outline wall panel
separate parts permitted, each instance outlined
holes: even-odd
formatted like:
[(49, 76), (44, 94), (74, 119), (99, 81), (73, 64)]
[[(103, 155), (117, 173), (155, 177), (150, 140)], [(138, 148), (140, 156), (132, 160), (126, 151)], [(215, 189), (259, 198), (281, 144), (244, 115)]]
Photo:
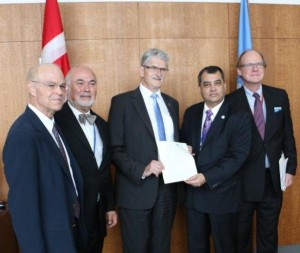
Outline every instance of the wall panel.
[(204, 38), (223, 38), (228, 36), (228, 4), (217, 4), (177, 3), (148, 3), (139, 3), (139, 18), (140, 38)]
[(123, 38), (138, 38), (138, 14), (137, 3), (79, 3), (77, 4), (61, 4), (61, 14), (63, 18), (65, 34), (67, 39), (75, 39), (79, 40), (92, 39), (96, 40), (100, 39)]
[[(180, 122), (186, 108), (192, 104), (201, 101), (197, 85), (197, 76), (200, 69), (207, 65), (220, 65), (225, 72), (228, 91), (235, 89), (236, 72), (237, 40), (239, 4), (189, 3), (155, 3), (151, 2), (129, 3), (62, 3), (60, 7), (67, 45), (68, 53), (71, 65), (82, 64), (89, 65), (95, 72), (98, 78), (98, 98), (93, 109), (107, 119), (111, 96), (136, 88), (139, 83), (139, 63), (142, 52), (151, 47), (160, 47), (170, 54), (169, 72), (162, 90), (175, 97), (180, 102)], [(44, 4), (21, 4), (19, 5), (0, 5), (0, 77), (1, 97), (0, 104), (1, 112), (0, 139), (1, 151), (10, 125), (23, 110), (27, 102), (27, 96), (25, 80), (28, 69), (37, 62), (40, 55)], [(253, 43), (254, 47), (263, 52), (268, 65), (264, 82), (287, 90), (289, 95), (297, 145), (300, 146), (300, 119), (296, 111), (300, 106), (300, 91), (298, 83), (300, 79), (300, 28), (300, 6), (251, 4), (250, 9)], [(296, 176), (294, 185), (284, 193), (284, 200), (279, 227), (279, 241), (281, 245), (300, 243), (300, 179)], [(179, 206), (172, 234), (172, 253), (186, 253), (186, 229), (184, 209)], [(121, 253), (119, 226), (109, 231), (105, 244), (104, 253)], [(7, 199), (8, 188), (3, 173), (3, 164), (0, 162), (0, 199)]]
[(22, 5), (0, 5), (0, 42), (6, 42), (10, 41), (12, 42), (27, 41), (31, 41), (40, 40), (40, 36), (42, 24), (41, 22), (42, 16), (40, 10), (40, 5), (36, 4), (26, 4)]

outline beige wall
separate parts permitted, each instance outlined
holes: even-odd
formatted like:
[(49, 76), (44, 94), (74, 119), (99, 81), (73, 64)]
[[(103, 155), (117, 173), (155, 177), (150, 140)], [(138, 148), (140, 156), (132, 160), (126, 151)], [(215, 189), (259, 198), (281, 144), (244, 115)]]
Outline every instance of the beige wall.
[[(221, 66), (225, 72), (229, 91), (235, 89), (235, 69), (239, 4), (187, 3), (63, 3), (60, 7), (67, 44), (68, 53), (71, 65), (86, 64), (95, 70), (99, 80), (97, 101), (94, 107), (95, 111), (107, 119), (111, 96), (137, 87), (139, 80), (138, 73), (139, 59), (143, 52), (150, 47), (158, 47), (167, 51), (171, 57), (168, 77), (162, 89), (180, 101), (180, 118), (188, 106), (200, 100), (197, 88), (197, 74), (202, 67), (213, 64)], [(37, 63), (41, 50), (41, 39), (44, 4), (23, 4), (21, 5), (0, 5), (0, 78), (1, 98), (0, 103), (1, 113), (0, 140), (1, 152), (9, 127), (17, 116), (23, 111), (27, 101), (27, 94), (24, 82), (28, 68)], [(276, 5), (259, 5), (251, 4), (250, 6), (253, 46), (264, 53), (268, 65), (265, 78), (265, 83), (286, 89), (290, 98), (296, 140), (299, 147), (300, 121), (295, 109), (300, 107), (300, 90), (297, 82), (300, 78), (300, 6)], [(279, 229), (280, 245), (300, 243), (300, 179), (296, 177), (294, 185), (285, 194)], [(173, 231), (172, 253), (186, 252), (186, 237), (184, 213), (183, 207), (179, 209)], [(120, 252), (120, 239), (118, 227), (109, 232), (104, 252)], [(0, 199), (6, 199), (8, 190), (3, 173), (3, 164), (0, 164)]]

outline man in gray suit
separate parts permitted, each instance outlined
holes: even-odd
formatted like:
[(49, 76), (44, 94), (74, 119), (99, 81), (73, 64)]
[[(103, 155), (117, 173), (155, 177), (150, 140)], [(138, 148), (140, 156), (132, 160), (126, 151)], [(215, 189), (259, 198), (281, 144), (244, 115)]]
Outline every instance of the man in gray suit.
[(129, 253), (141, 252), (166, 253), (170, 252), (170, 235), (176, 208), (176, 184), (164, 184), (161, 173), (164, 167), (158, 159), (157, 141), (163, 140), (172, 141), (178, 141), (178, 101), (159, 91), (167, 74), (169, 57), (163, 50), (153, 48), (145, 52), (141, 59), (140, 73), (141, 83), (137, 89), (113, 97), (109, 117), (112, 153), (112, 161), (117, 169), (116, 179), (117, 199), (120, 210), (120, 220), (124, 253)]

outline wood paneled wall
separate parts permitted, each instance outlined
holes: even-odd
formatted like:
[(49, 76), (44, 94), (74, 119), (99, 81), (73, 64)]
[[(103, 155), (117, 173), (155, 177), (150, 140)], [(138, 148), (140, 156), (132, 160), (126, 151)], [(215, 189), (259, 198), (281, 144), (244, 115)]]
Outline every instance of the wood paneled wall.
[[(180, 101), (180, 118), (188, 106), (201, 100), (197, 88), (197, 74), (202, 67), (213, 64), (221, 66), (225, 70), (228, 91), (235, 89), (237, 40), (239, 4), (196, 3), (63, 3), (60, 7), (71, 65), (86, 64), (96, 71), (98, 79), (98, 99), (93, 109), (107, 119), (111, 96), (135, 88), (139, 82), (138, 70), (140, 57), (145, 50), (151, 47), (156, 47), (166, 50), (170, 55), (170, 70), (162, 89)], [(44, 4), (23, 4), (21, 5), (0, 5), (0, 85), (1, 95), (0, 104), (1, 112), (0, 141), (1, 151), (10, 125), (23, 110), (27, 102), (25, 79), (28, 69), (38, 62), (41, 50), (41, 40)], [(300, 77), (300, 6), (250, 4), (253, 45), (265, 55), (268, 66), (266, 70), (265, 83), (286, 89), (289, 95), (296, 139), (298, 147), (300, 139), (300, 118), (296, 110), (300, 108), (300, 92), (298, 81)], [(284, 201), (279, 228), (279, 241), (281, 245), (300, 243), (300, 179), (296, 176), (294, 185), (284, 193)], [(186, 236), (184, 208), (179, 207), (173, 231), (172, 253), (186, 252)], [(106, 240), (104, 253), (119, 253), (121, 244), (119, 228), (115, 228), (110, 231)], [(0, 163), (0, 199), (6, 199), (8, 190), (3, 173), (3, 164)]]

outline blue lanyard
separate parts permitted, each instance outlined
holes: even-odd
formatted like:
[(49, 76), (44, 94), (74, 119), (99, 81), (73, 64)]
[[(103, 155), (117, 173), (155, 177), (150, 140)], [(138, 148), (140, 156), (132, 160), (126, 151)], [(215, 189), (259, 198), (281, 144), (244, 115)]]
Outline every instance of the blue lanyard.
[(93, 124), (94, 128), (94, 132), (93, 130), (94, 134), (94, 138), (93, 145), (94, 143), (93, 147), (93, 151), (95, 155), (96, 143), (96, 129), (95, 124)]

